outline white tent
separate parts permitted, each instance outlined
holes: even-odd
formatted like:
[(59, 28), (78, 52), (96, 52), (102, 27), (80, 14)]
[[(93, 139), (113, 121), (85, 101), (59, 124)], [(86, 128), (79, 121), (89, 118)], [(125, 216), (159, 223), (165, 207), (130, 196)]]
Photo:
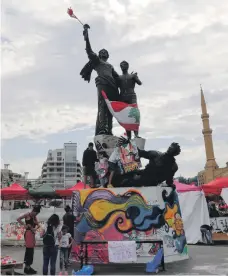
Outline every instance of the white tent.
[[(202, 225), (206, 225), (210, 226), (210, 221), (208, 209), (206, 199), (203, 191), (201, 191), (199, 187), (197, 191), (196, 188), (198, 187), (193, 186), (191, 191), (190, 185), (185, 185), (180, 183), (175, 183), (177, 189), (179, 200), (185, 230), (185, 234), (187, 239), (187, 244), (195, 244), (198, 242), (202, 242), (202, 236), (200, 228)], [(183, 189), (183, 185), (187, 186), (186, 189), (187, 190)]]
[(227, 205), (228, 203), (228, 188), (223, 188), (221, 193), (221, 197), (223, 198)]

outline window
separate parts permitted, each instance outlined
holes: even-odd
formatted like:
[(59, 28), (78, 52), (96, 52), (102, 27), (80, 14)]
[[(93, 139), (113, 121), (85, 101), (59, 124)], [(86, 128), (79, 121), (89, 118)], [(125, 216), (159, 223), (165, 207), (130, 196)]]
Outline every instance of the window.
[(53, 166), (54, 166), (54, 163), (51, 163), (48, 165)]
[(57, 172), (61, 172), (63, 170), (61, 168), (57, 168)]
[(61, 157), (57, 157), (57, 161), (62, 161), (62, 158)]
[(61, 152), (57, 152), (57, 156), (62, 156), (62, 153)]
[(65, 168), (65, 172), (76, 172), (76, 168)]
[(67, 167), (76, 167), (76, 163), (72, 162), (66, 162), (65, 165)]
[(63, 166), (63, 164), (61, 163), (57, 163), (57, 166)]
[(54, 170), (55, 169), (51, 168), (50, 167), (49, 172), (54, 172)]
[(66, 178), (72, 178), (77, 176), (74, 174), (66, 174)]

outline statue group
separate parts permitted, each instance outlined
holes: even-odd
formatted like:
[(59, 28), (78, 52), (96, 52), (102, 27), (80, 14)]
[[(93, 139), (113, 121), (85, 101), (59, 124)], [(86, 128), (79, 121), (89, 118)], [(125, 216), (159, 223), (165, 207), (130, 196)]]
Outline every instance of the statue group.
[[(112, 130), (113, 126), (113, 115), (110, 111), (110, 107), (104, 97), (103, 93), (104, 91), (107, 98), (110, 102), (118, 102), (134, 108), (138, 108), (137, 101), (137, 97), (135, 91), (135, 85), (143, 85), (136, 72), (129, 73), (129, 63), (125, 60), (120, 63), (122, 74), (119, 75), (108, 61), (109, 55), (108, 51), (105, 49), (100, 50), (98, 54), (93, 51), (90, 43), (88, 31), (90, 27), (86, 23), (84, 26), (83, 34), (86, 45), (86, 51), (89, 61), (83, 68), (80, 73), (80, 74), (84, 80), (90, 82), (92, 71), (94, 70), (98, 73), (95, 81), (97, 89), (98, 103), (98, 107), (95, 133), (95, 137), (108, 137), (113, 136)], [(149, 163), (144, 170), (139, 170), (135, 173), (126, 175), (122, 175), (118, 174), (114, 175), (112, 170), (109, 184), (114, 184), (114, 186), (123, 186), (128, 187), (133, 186), (137, 187), (142, 186), (155, 186), (165, 181), (168, 186), (173, 187), (173, 179), (174, 175), (178, 169), (174, 156), (179, 155), (181, 150), (179, 145), (176, 143), (172, 143), (166, 152), (162, 153), (157, 151), (145, 151), (144, 148), (138, 148), (138, 157), (148, 159)], [(122, 138), (115, 140), (115, 144), (114, 147), (119, 147), (124, 144), (127, 144), (131, 142), (131, 133), (134, 132), (135, 140), (140, 139), (138, 129), (127, 126), (125, 129), (128, 139)], [(98, 151), (108, 150), (106, 149), (110, 146), (104, 143), (102, 149), (102, 143), (98, 142), (99, 146)]]
[[(133, 73), (129, 74), (128, 70), (129, 66), (128, 62), (124, 61), (120, 62), (120, 67), (122, 71), (122, 75), (119, 75), (114, 69), (112, 65), (108, 62), (109, 54), (107, 50), (103, 49), (99, 51), (98, 55), (92, 50), (89, 38), (88, 32), (89, 26), (84, 24), (84, 29), (83, 33), (86, 44), (86, 52), (88, 56), (89, 61), (84, 67), (81, 71), (80, 74), (84, 80), (89, 82), (91, 78), (91, 74), (94, 69), (98, 73), (95, 81), (97, 89), (98, 99), (98, 108), (95, 135), (112, 135), (112, 125), (113, 117), (109, 110), (102, 94), (104, 90), (107, 96), (110, 101), (120, 101), (129, 104), (137, 104), (137, 99), (135, 91), (135, 84), (141, 85), (142, 83), (139, 79), (137, 73)], [(130, 139), (131, 131), (127, 130), (128, 136)], [(138, 137), (138, 132), (135, 130), (135, 136)]]

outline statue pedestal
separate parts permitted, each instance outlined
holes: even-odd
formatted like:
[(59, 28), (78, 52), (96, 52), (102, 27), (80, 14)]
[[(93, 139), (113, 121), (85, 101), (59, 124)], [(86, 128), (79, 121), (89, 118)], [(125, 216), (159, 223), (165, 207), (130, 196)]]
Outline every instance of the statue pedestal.
[[(73, 192), (72, 203), (73, 214), (81, 218), (75, 223), (74, 232), (74, 238), (76, 242), (73, 244), (72, 257), (76, 262), (80, 262), (80, 244), (83, 240), (90, 241), (98, 240), (115, 241), (130, 241), (136, 239), (137, 241), (144, 240), (163, 240), (163, 245), (165, 258), (165, 262), (173, 262), (188, 259), (188, 254), (186, 238), (177, 193), (169, 188), (153, 187), (143, 187), (138, 189), (132, 188), (99, 189), (83, 190)], [(108, 244), (88, 244), (89, 256), (94, 263), (109, 263), (108, 248)], [(153, 248), (151, 244), (143, 244), (137, 251), (137, 263), (144, 263), (151, 262), (152, 256), (156, 254), (159, 247), (157, 244)], [(83, 208), (85, 203), (90, 203), (90, 208)]]
[[(97, 152), (105, 151), (108, 156), (110, 156), (115, 148), (120, 137), (109, 135), (105, 135), (105, 134), (103, 135), (98, 135), (94, 137), (94, 141), (96, 148)], [(146, 140), (143, 138), (134, 138), (133, 141), (135, 141), (137, 146), (140, 150), (144, 150)]]

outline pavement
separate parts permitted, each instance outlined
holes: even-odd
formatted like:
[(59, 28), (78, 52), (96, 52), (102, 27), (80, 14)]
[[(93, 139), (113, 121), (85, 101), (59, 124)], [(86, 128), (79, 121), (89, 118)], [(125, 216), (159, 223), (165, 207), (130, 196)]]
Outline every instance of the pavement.
[[(210, 246), (206, 245), (189, 245), (189, 259), (187, 260), (166, 264), (166, 271), (161, 271), (158, 275), (228, 275), (228, 245), (214, 245)], [(115, 265), (95, 265), (95, 275), (145, 275), (145, 265), (135, 265), (131, 264), (119, 265)], [(24, 247), (3, 246), (1, 249), (1, 256), (10, 255), (15, 259), (19, 261), (23, 260), (24, 254)], [(43, 262), (42, 260), (43, 256), (41, 247), (37, 247), (35, 251), (33, 268), (37, 270), (39, 275), (42, 275), (42, 266)], [(69, 276), (73, 268), (76, 269), (79, 267), (77, 264), (72, 264), (69, 270)], [(59, 259), (56, 265), (56, 273), (59, 274)], [(23, 273), (23, 270), (17, 270), (18, 272)]]

